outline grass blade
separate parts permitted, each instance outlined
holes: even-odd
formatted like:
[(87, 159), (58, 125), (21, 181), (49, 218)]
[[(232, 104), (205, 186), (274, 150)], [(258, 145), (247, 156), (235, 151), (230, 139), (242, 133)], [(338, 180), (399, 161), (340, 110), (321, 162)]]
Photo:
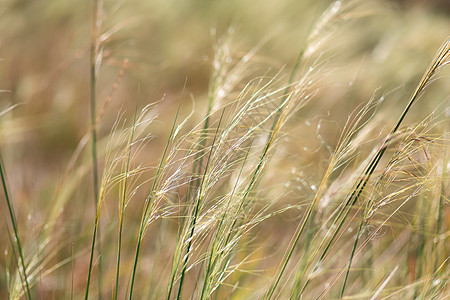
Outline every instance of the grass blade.
[[(181, 298), (182, 289), (188, 261), (190, 252), (191, 251), (192, 241), (198, 216), (200, 209), (200, 205), (202, 201), (201, 196), (201, 190), (210, 161), (218, 134), (220, 127), (221, 122), (225, 111), (223, 108), (219, 122), (217, 126), (213, 141), (210, 147), (210, 151), (204, 171), (204, 173), (199, 183), (200, 189), (199, 191), (195, 191), (195, 195), (198, 195), (198, 199), (196, 196), (195, 202), (196, 202), (193, 214), (193, 218), (190, 225), (190, 232), (188, 238), (189, 242), (186, 249), (185, 258), (182, 267), (181, 275), (177, 295), (177, 299)], [(202, 163), (199, 163), (200, 168)]]
[[(31, 300), (31, 295), (28, 280), (27, 274), (27, 270), (24, 259), (23, 252), (21, 244), (14, 210), (8, 190), (6, 182), (6, 173), (3, 160), (1, 153), (0, 154), (0, 175), (2, 182), (3, 189), (8, 208), (8, 210), (14, 233), (14, 238), (17, 248), (19, 254), (20, 262), (20, 267), (17, 261), (17, 265), (19, 272), (23, 278), (25, 284), (26, 292), (26, 297)], [(11, 239), (12, 246), (14, 250), (15, 247)], [(22, 269), (22, 272), (19, 270)]]
[(143, 238), (148, 216), (148, 212), (153, 200), (154, 192), (157, 186), (158, 181), (161, 175), (162, 175), (164, 162), (166, 158), (166, 155), (174, 135), (176, 123), (177, 122), (180, 106), (179, 106), (174, 120), (172, 126), (167, 143), (166, 143), (157, 171), (156, 175), (149, 193), (146, 200), (143, 214), (142, 215), (139, 232), (135, 253), (135, 256), (132, 271), (131, 280), (128, 299), (131, 300), (133, 291), (136, 274), (137, 265), (140, 251), (141, 243)]
[[(93, 0), (91, 31), (90, 56), (90, 94), (91, 116), (91, 139), (92, 137), (91, 146), (93, 181), (94, 204), (98, 211), (99, 184), (98, 183), (98, 169), (97, 146), (96, 112), (96, 98), (97, 66), (97, 57), (99, 44), (97, 38), (99, 23), (98, 25), (99, 0)], [(94, 251), (95, 247), (96, 247), (99, 256), (98, 265), (98, 298), (101, 300), (102, 284), (101, 285), (102, 270), (101, 244), (100, 239), (97, 243), (97, 248), (95, 244), (97, 232), (100, 236), (100, 228), (98, 228), (99, 217), (99, 213), (97, 210), (92, 243), (88, 275), (86, 286), (85, 300), (88, 299)]]
[(128, 181), (130, 164), (131, 156), (131, 149), (134, 138), (135, 131), (136, 127), (137, 107), (137, 102), (135, 111), (133, 123), (131, 133), (128, 144), (128, 149), (127, 160), (125, 170), (125, 174), (123, 186), (123, 191), (122, 195), (121, 202), (119, 217), (119, 227), (118, 246), (117, 261), (116, 274), (114, 295), (114, 299), (117, 300), (119, 282), (120, 264), (122, 240), (123, 222), (123, 218), (125, 207), (126, 201), (127, 185)]

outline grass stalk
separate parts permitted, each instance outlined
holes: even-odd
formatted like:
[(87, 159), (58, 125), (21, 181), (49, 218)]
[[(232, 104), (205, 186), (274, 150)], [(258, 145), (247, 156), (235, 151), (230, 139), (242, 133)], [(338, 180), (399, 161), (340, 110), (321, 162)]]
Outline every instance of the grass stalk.
[(101, 300), (102, 284), (101, 280), (102, 276), (102, 266), (101, 243), (100, 238), (96, 245), (96, 238), (97, 232), (100, 236), (98, 203), (99, 199), (98, 168), (97, 145), (96, 111), (96, 93), (97, 71), (97, 66), (98, 42), (97, 38), (99, 1), (97, 0), (93, 0), (92, 12), (91, 31), (90, 54), (90, 91), (91, 125), (91, 139), (92, 137), (91, 146), (92, 164), (93, 184), (94, 202), (96, 209), (96, 217), (92, 242), (89, 267), (86, 288), (85, 299), (88, 299), (94, 252), (97, 248), (98, 256), (98, 272), (97, 276), (98, 284), (98, 299)]
[[(13, 245), (12, 250), (12, 252), (16, 266), (19, 268), (20, 264), (20, 260), (17, 255), (17, 251), (15, 247), (14, 248), (14, 243), (9, 227), (7, 227), (7, 231), (9, 240), (11, 245)], [(19, 278), (21, 285), (21, 287), (24, 293), (24, 295), (27, 295), (27, 292), (25, 280), (20, 271), (19, 269), (18, 275), (19, 273)], [(10, 282), (11, 284), (11, 281)]]
[(85, 296), (85, 300), (87, 300), (89, 295), (89, 290), (91, 277), (93, 262), (93, 258), (95, 250), (95, 245), (96, 239), (98, 232), (99, 211), (99, 207), (97, 205), (95, 220), (93, 233), (91, 245), (90, 257), (88, 271), (88, 275), (86, 287)]
[[(352, 207), (357, 201), (364, 190), (371, 177), (384, 154), (388, 146), (391, 139), (397, 131), (412, 106), (418, 99), (426, 85), (441, 65), (445, 64), (448, 59), (450, 47), (448, 38), (438, 51), (430, 66), (425, 73), (396, 124), (386, 138), (371, 161), (353, 190), (344, 202), (344, 209), (340, 210), (338, 214), (333, 221), (333, 225), (339, 224), (326, 245), (320, 257), (316, 263), (315, 270), (320, 266), (343, 225)], [(317, 201), (317, 197), (315, 197), (308, 210), (304, 218), (300, 224), (295, 234), (293, 241), (285, 255), (282, 265), (274, 282), (269, 289), (266, 295), (265, 299), (270, 299), (274, 292), (276, 286), (281, 278), (281, 275), (284, 271), (290, 259), (308, 220)], [(308, 279), (301, 290), (301, 295), (311, 279)], [(319, 247), (321, 249), (322, 243)]]
[[(290, 259), (307, 224), (313, 213), (313, 208), (314, 208), (317, 197), (316, 197), (309, 207), (301, 223), (297, 228), (293, 238), (290, 243), (288, 249), (283, 256), (282, 261), (278, 269), (276, 274), (271, 283), (263, 299), (271, 299), (278, 285)], [(283, 100), (287, 100), (289, 92), (289, 88), (294, 81), (297, 73), (300, 67), (304, 57), (305, 53), (309, 46), (313, 38), (314, 35), (322, 29), (317, 27), (315, 31), (312, 25), (309, 31), (309, 35), (295, 63), (290, 75), (289, 79), (289, 83), (286, 89), (285, 94)], [(272, 131), (276, 128), (276, 124), (278, 123), (278, 119), (282, 113), (281, 110), (276, 118)], [(335, 2), (328, 7), (333, 11), (332, 7), (338, 3)], [(327, 12), (321, 17), (326, 19)], [(335, 14), (340, 9), (338, 9), (333, 12)], [(318, 23), (314, 25), (321, 27)]]
[[(181, 299), (182, 289), (188, 262), (192, 245), (192, 240), (194, 233), (200, 209), (200, 205), (202, 204), (202, 195), (201, 197), (202, 191), (203, 183), (205, 179), (207, 171), (208, 171), (211, 158), (220, 127), (221, 123), (225, 110), (223, 108), (221, 116), (214, 135), (214, 138), (210, 147), (210, 150), (205, 168), (202, 176), (199, 182), (199, 190), (194, 192), (196, 196), (195, 201), (195, 205), (193, 213), (192, 220), (190, 226), (190, 230), (188, 238), (189, 241), (186, 249), (185, 258), (183, 263), (177, 295), (177, 300)], [(201, 163), (198, 165), (201, 166)]]
[[(300, 284), (306, 269), (308, 257), (310, 256), (310, 252), (309, 249), (304, 249), (304, 252), (302, 257), (300, 261), (300, 265), (297, 272), (296, 276), (293, 290), (291, 294), (290, 299), (296, 299), (300, 298)], [(310, 245), (310, 244), (313, 240), (314, 234), (313, 236), (314, 230), (314, 224), (310, 224), (307, 230), (304, 243), (306, 245)], [(315, 212), (314, 211), (309, 222), (313, 223), (314, 219), (315, 221), (315, 215), (314, 217)]]
[[(439, 200), (437, 214), (436, 226), (435, 233), (435, 237), (438, 238), (442, 231), (443, 219), (445, 218), (444, 214), (445, 204), (447, 197), (446, 185), (448, 178), (448, 161), (449, 154), (447, 149), (444, 149), (443, 153), (442, 166), (442, 175), (441, 179)], [(434, 274), (438, 270), (438, 266), (439, 256), (436, 256), (434, 265), (433, 270)], [(435, 251), (441, 243), (438, 241), (432, 245)], [(450, 120), (447, 119), (445, 130), (447, 130), (448, 130), (450, 124)], [(449, 131), (445, 131), (444, 134), (444, 139), (446, 139)], [(446, 251), (443, 252), (446, 253)], [(445, 242), (444, 245), (445, 247)]]
[[(438, 51), (430, 66), (425, 73), (396, 124), (379, 149), (376, 156), (373, 159), (366, 170), (363, 176), (358, 183), (355, 189), (345, 203), (346, 210), (334, 233), (327, 244), (316, 265), (316, 269), (323, 261), (325, 256), (347, 217), (351, 209), (357, 201), (365, 188), (380, 161), (388, 147), (391, 139), (398, 130), (404, 119), (412, 106), (418, 99), (426, 85), (441, 65), (445, 64), (449, 56), (450, 46), (449, 40), (447, 40)], [(340, 217), (343, 211), (342, 209), (335, 219), (334, 226)], [(303, 289), (304, 290), (309, 281), (308, 280)], [(351, 262), (350, 260), (349, 267)]]
[[(218, 75), (219, 74), (215, 74), (211, 82), (209, 90), (208, 105), (207, 109), (206, 116), (203, 126), (202, 131), (194, 160), (192, 171), (192, 176), (196, 177), (196, 174), (200, 174), (202, 166), (203, 158), (203, 149), (205, 148), (206, 138), (207, 133), (209, 126), (209, 122), (213, 106), (214, 100), (214, 96), (216, 87), (216, 83)], [(173, 268), (171, 278), (169, 284), (167, 295), (167, 299), (170, 299), (173, 288), (175, 283), (175, 279), (177, 271), (177, 267), (175, 263), (177, 253), (174, 254)], [(199, 178), (194, 178), (193, 182), (189, 182), (188, 189), (186, 195), (186, 203), (188, 203), (192, 191), (197, 191), (199, 184)], [(182, 241), (182, 228), (179, 228), (178, 235), (177, 240), (178, 238), (177, 244)], [(186, 208), (185, 213), (186, 215), (188, 212), (188, 208)]]
[[(343, 284), (341, 290), (340, 294), (340, 298), (343, 298), (350, 271), (352, 262), (356, 251), (358, 242), (361, 235), (363, 226), (365, 222), (364, 216), (359, 223), (358, 229), (352, 249), (348, 264), (345, 275)], [(365, 211), (367, 211), (369, 201), (368, 203), (367, 201)]]
[(121, 197), (121, 204), (119, 208), (119, 224), (118, 245), (117, 262), (116, 271), (115, 286), (114, 295), (114, 299), (117, 300), (118, 292), (119, 280), (120, 268), (120, 264), (122, 244), (123, 220), (124, 213), (125, 209), (127, 189), (131, 156), (131, 149), (134, 138), (135, 130), (136, 126), (137, 108), (137, 104), (136, 106), (131, 133), (128, 144), (128, 149), (127, 160), (125, 170), (125, 175), (123, 185), (123, 191)]
[(169, 147), (174, 136), (176, 122), (177, 122), (180, 106), (179, 106), (174, 120), (172, 126), (167, 143), (166, 143), (157, 171), (156, 175), (149, 193), (147, 197), (145, 202), (144, 211), (142, 215), (137, 243), (136, 247), (134, 260), (130, 282), (129, 296), (128, 299), (131, 300), (133, 292), (137, 266), (141, 245), (145, 230), (147, 226), (148, 216), (151, 205), (153, 205), (154, 192), (156, 188), (162, 174), (164, 164)]
[[(246, 162), (248, 157), (249, 151), (247, 151), (246, 155), (243, 161), (238, 175), (228, 201), (217, 226), (217, 229), (215, 230), (212, 244), (209, 257), (207, 261), (206, 268), (204, 276), (204, 281), (200, 296), (200, 299), (207, 299), (210, 295), (207, 294), (207, 290), (210, 286), (211, 279), (210, 276), (212, 276), (211, 271), (217, 263), (217, 258), (213, 256), (217, 253), (216, 252), (220, 245), (217, 245), (221, 242), (219, 234), (225, 231), (221, 230), (225, 224), (226, 217), (229, 212), (230, 206), (235, 194), (238, 184), (241, 179), (242, 174)], [(235, 230), (235, 224), (237, 221), (237, 217), (239, 214), (239, 209), (233, 219), (234, 219), (233, 223), (228, 231), (227, 239), (222, 243), (226, 248), (231, 237)]]
[[(289, 97), (289, 88), (294, 81), (297, 72), (303, 59), (304, 54), (307, 48), (307, 42), (304, 46), (297, 59), (289, 78), (289, 83), (285, 91), (285, 96), (284, 94), (282, 104), (280, 107), (275, 118), (267, 144), (259, 163), (255, 171), (255, 175), (259, 170), (260, 166), (261, 166), (264, 159), (274, 138), (275, 130), (280, 126), (279, 122), (283, 112), (283, 108), (284, 108)], [(263, 299), (270, 299), (279, 283), (290, 258), (299, 239), (293, 241), (295, 245), (287, 252), (283, 258), (283, 261), (279, 268), (275, 277), (271, 283)], [(307, 216), (304, 223), (306, 223), (312, 211), (312, 209), (308, 211)], [(299, 238), (304, 229), (304, 225), (300, 230), (298, 237)]]
[[(19, 261), (16, 259), (18, 271), (21, 278), (23, 277), (24, 282), (25, 286), (25, 294), (27, 299), (31, 300), (31, 296), (26, 267), (21, 243), (19, 236), (19, 232), (15, 215), (14, 209), (9, 193), (6, 182), (6, 171), (4, 165), (3, 158), (0, 152), (0, 175), (2, 182), (3, 189), (8, 208), (8, 210), (14, 234), (14, 239), (15, 243), (13, 243), (13, 239), (10, 239), (13, 250), (15, 249), (15, 244), (16, 244), (19, 255)], [(19, 270), (22, 269), (22, 272)]]
[[(394, 135), (397, 131), (406, 115), (410, 109), (413, 104), (415, 103), (425, 87), (435, 73), (438, 68), (445, 63), (448, 58), (450, 46), (448, 38), (437, 52), (436, 56), (422, 78), (400, 118), (388, 137), (388, 139)], [(342, 298), (353, 258), (356, 248), (357, 243), (359, 238), (363, 223), (363, 220), (361, 220), (358, 230), (355, 242), (352, 249), (351, 255), (345, 277), (340, 296)], [(381, 153), (377, 162), (378, 163), (386, 148), (385, 146)], [(424, 242), (422, 237), (421, 240), (421, 247), (423, 247)], [(373, 171), (368, 175), (367, 181), (369, 179)], [(438, 211), (438, 227), (439, 225), (439, 218), (440, 214)], [(416, 255), (421, 256), (421, 253)], [(417, 294), (417, 287), (415, 292)]]

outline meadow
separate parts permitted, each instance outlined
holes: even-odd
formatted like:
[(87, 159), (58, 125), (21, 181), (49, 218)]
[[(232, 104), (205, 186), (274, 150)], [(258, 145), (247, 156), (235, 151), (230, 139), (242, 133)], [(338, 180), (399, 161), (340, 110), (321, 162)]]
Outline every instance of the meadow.
[(449, 201), (449, 120), (450, 6), (444, 1), (303, 0), (217, 1), (134, 0), (40, 1), (3, 0), (0, 9), (0, 209), (2, 216), (0, 242), (0, 299), (448, 299), (450, 206)]

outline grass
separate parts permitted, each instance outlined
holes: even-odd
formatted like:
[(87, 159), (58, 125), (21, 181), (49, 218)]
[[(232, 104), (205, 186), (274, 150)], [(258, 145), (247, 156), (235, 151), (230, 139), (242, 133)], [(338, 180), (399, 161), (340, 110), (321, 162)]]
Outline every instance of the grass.
[[(430, 4), (416, 4), (402, 10), (393, 3), (384, 6), (375, 1), (274, 2), (267, 0), (258, 7), (245, 1), (174, 4), (166, 1), (117, 3), (93, 0), (91, 7), (77, 8), (68, 0), (44, 7), (8, 3), (0, 14), (11, 21), (11, 33), (0, 40), (1, 74), (4, 83), (0, 113), (0, 172), (3, 190), (1, 204), (6, 220), (0, 227), (9, 234), (0, 239), (4, 255), (0, 260), (0, 297), (12, 299), (102, 299), (398, 299), (445, 299), (448, 292), (448, 157), (448, 65), (450, 61), (449, 16)], [(16, 59), (3, 44), (15, 40), (11, 47), (23, 55), (24, 62)], [(44, 16), (29, 17), (30, 25), (19, 20), (40, 7)], [(48, 64), (31, 59), (34, 54), (21, 51), (34, 44), (36, 55)], [(37, 39), (28, 33), (32, 25), (39, 29)], [(51, 50), (38, 43), (44, 38), (52, 44)]]
[(4, 168), (3, 164), (3, 160), (0, 155), (0, 172), (5, 199), (7, 203), (11, 223), (13, 228), (14, 234), (14, 239), (11, 235), (9, 227), (8, 228), (8, 234), (11, 245), (13, 249), (13, 253), (16, 264), (20, 270), (19, 275), (25, 294), (28, 299), (31, 299), (30, 289), (29, 286), (27, 272), (27, 268), (25, 264), (22, 248), (18, 232), (17, 223), (14, 210), (9, 194), (6, 181)]
[[(96, 86), (98, 70), (101, 59), (98, 62), (100, 43), (99, 45), (97, 34), (100, 21), (99, 12), (101, 9), (98, 2), (94, 1), (93, 5), (90, 53), (90, 91), (91, 113), (91, 133), (92, 155), (93, 190), (95, 207), (98, 207), (99, 203), (98, 169), (97, 148), (96, 107)], [(88, 299), (91, 276), (92, 267), (94, 255), (94, 251), (97, 245), (98, 259), (99, 257), (98, 266), (99, 271), (98, 274), (98, 279), (99, 291), (101, 291), (101, 263), (102, 259), (101, 250), (101, 241), (96, 242), (97, 232), (100, 236), (99, 219), (99, 208), (97, 208), (97, 212), (94, 224), (94, 229), (93, 233), (91, 250), (86, 288), (85, 299)], [(101, 292), (99, 292), (99, 299), (101, 299)]]

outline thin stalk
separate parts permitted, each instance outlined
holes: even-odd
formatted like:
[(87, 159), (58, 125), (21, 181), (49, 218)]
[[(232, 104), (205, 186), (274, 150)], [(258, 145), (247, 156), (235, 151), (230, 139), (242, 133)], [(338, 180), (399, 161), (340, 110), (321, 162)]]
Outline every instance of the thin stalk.
[(283, 257), (283, 261), (277, 272), (276, 276), (272, 282), (264, 298), (265, 299), (271, 299), (275, 290), (281, 279), (281, 277), (284, 272), (298, 242), (311, 215), (312, 214), (315, 201), (313, 201), (308, 210), (303, 220), (300, 225), (296, 230), (294, 238), (290, 244), (289, 250), (285, 254)]
[[(183, 239), (182, 235), (184, 231), (183, 229), (187, 224), (187, 219), (185, 225), (179, 227), (178, 229), (176, 245), (180, 245), (180, 248), (177, 247), (174, 254), (172, 262), (172, 271), (167, 294), (166, 299), (169, 300), (173, 290), (175, 282), (175, 278), (177, 274), (179, 259), (180, 257), (178, 256), (182, 250), (181, 242)], [(194, 178), (195, 174), (200, 174), (203, 156), (200, 154), (201, 150), (204, 146), (205, 140), (203, 143), (201, 140), (197, 148), (198, 150), (195, 156), (193, 165), (192, 170), (191, 178)], [(186, 199), (185, 203), (188, 203), (190, 196), (194, 191), (198, 190), (198, 178), (190, 181), (189, 185), (188, 183), (185, 199)], [(209, 119), (209, 115), (208, 115), (204, 126), (202, 135), (206, 133), (207, 128), (206, 126)], [(182, 216), (186, 216), (189, 212), (188, 211), (188, 206), (187, 204), (184, 212)], [(200, 139), (204, 139), (203, 137)]]
[[(448, 168), (447, 170), (448, 162), (448, 150), (447, 152), (448, 147), (446, 147), (444, 151), (442, 166), (442, 173), (440, 191), (440, 195), (439, 199), (437, 217), (436, 226), (436, 230), (435, 234), (437, 239), (441, 234), (444, 210), (447, 192), (446, 194), (446, 185), (448, 174)], [(434, 269), (433, 267), (434, 274), (438, 269), (438, 262), (440, 258), (437, 254), (435, 257)], [(446, 130), (449, 128), (450, 120), (447, 118), (447, 125)], [(438, 242), (432, 245), (435, 249), (440, 243)], [(440, 253), (438, 250), (433, 249), (433, 253)], [(444, 140), (447, 141), (446, 132), (444, 134)], [(445, 251), (441, 252), (444, 253), (448, 253)], [(445, 242), (444, 245), (445, 247)]]
[(127, 188), (128, 179), (129, 173), (129, 169), (131, 157), (131, 149), (135, 131), (136, 126), (137, 106), (137, 102), (135, 110), (131, 134), (128, 145), (128, 154), (125, 172), (124, 184), (123, 188), (122, 199), (122, 204), (120, 208), (119, 223), (118, 249), (117, 260), (116, 274), (115, 285), (114, 296), (114, 300), (117, 300), (119, 280), (120, 267), (121, 249), (122, 241), (123, 219), (124, 212), (125, 208)]
[(88, 299), (90, 283), (91, 275), (92, 272), (93, 258), (95, 250), (95, 246), (96, 238), (98, 231), (98, 225), (100, 209), (97, 205), (96, 214), (94, 228), (91, 246), (90, 257), (88, 272), (88, 276), (87, 281), (85, 295), (85, 300), (87, 300)]
[[(10, 230), (8, 226), (5, 228), (7, 229), (8, 237), (12, 246), (12, 249), (14, 260), (17, 266), (19, 267), (19, 260), (17, 256), (16, 250), (14, 246), (13, 238), (12, 238)], [(19, 270), (19, 277), (21, 284), (22, 289), (25, 295), (27, 292), (23, 276), (22, 275)], [(9, 283), (10, 285), (11, 287), (11, 283)]]
[[(195, 174), (200, 174), (203, 160), (203, 151), (205, 147), (207, 130), (208, 130), (210, 117), (214, 101), (215, 85), (217, 79), (217, 75), (212, 79), (212, 83), (210, 86), (208, 104), (205, 121), (202, 130), (200, 137), (200, 141), (198, 145), (194, 160), (192, 171), (192, 176), (195, 176)], [(192, 191), (198, 191), (199, 181), (197, 177), (195, 180), (190, 182), (186, 194), (186, 203), (188, 202)], [(173, 268), (171, 278), (168, 289), (167, 296), (169, 300), (174, 286), (177, 269), (173, 260)], [(182, 240), (181, 235), (182, 231), (180, 227), (177, 238), (178, 239), (177, 243)], [(185, 216), (188, 212), (188, 206), (186, 206)], [(175, 259), (176, 252), (173, 259)]]
[[(300, 272), (297, 271), (296, 276), (294, 287), (294, 288), (291, 294), (290, 299), (299, 299), (300, 297), (300, 284), (307, 267), (307, 260), (310, 254), (310, 253), (309, 249), (305, 249), (301, 259), (300, 261), (300, 265), (298, 269)], [(304, 242), (303, 244), (306, 245), (310, 245), (311, 242), (314, 236), (313, 234), (314, 228), (314, 224), (310, 224), (307, 230)], [(316, 211), (313, 211), (313, 215), (311, 217), (311, 223), (313, 222), (315, 218), (314, 213), (315, 215)]]
[[(271, 129), (271, 133), (268, 142), (258, 165), (255, 171), (255, 176), (261, 167), (263, 160), (267, 153), (271, 144), (279, 124), (280, 119), (284, 110), (286, 104), (286, 100), (289, 100), (288, 97), (289, 88), (293, 82), (295, 78), (296, 73), (299, 68), (304, 55), (305, 50), (307, 47), (307, 42), (299, 55), (291, 73), (288, 86), (283, 97), (282, 105), (279, 109), (275, 118), (274, 123)], [(305, 223), (301, 228), (298, 228), (298, 232), (293, 245), (284, 256), (283, 261), (277, 273), (265, 295), (263, 299), (270, 299), (274, 292), (288, 263), (296, 245), (304, 228)], [(312, 212), (312, 205), (306, 214), (305, 224)], [(253, 182), (250, 183), (253, 185)]]
[[(289, 90), (293, 83), (301, 62), (303, 58), (306, 47), (305, 45), (298, 57), (290, 74), (289, 81), (281, 101), (281, 105), (277, 109), (272, 127), (271, 127), (265, 147), (257, 165), (253, 173), (248, 186), (245, 191), (243, 196), (243, 200), (238, 210), (239, 211), (243, 205), (247, 201), (245, 201), (248, 196), (256, 183), (258, 174), (263, 166), (263, 164), (272, 145), (275, 140), (275, 137), (281, 127), (283, 121), (285, 116), (285, 110), (284, 110), (290, 99)], [(236, 219), (233, 225), (238, 221)]]
[[(315, 198), (313, 202), (309, 207), (307, 213), (306, 213), (302, 223), (297, 228), (294, 236), (291, 242), (290, 247), (287, 251), (283, 257), (283, 261), (277, 271), (277, 273), (271, 283), (263, 299), (270, 299), (275, 291), (279, 283), (284, 272), (297, 244), (298, 244), (299, 239), (303, 232), (306, 224), (311, 217), (316, 202)], [(286, 89), (284, 98), (283, 99), (283, 103), (288, 97), (289, 88), (295, 79), (295, 76), (299, 69), (304, 56), (305, 52), (308, 47), (310, 40), (310, 36), (309, 35), (297, 59), (289, 78), (289, 83)], [(272, 128), (272, 134), (273, 136), (273, 131), (277, 129), (276, 127), (279, 119), (282, 115), (284, 106), (283, 104), (275, 120), (274, 125)], [(310, 35), (313, 27), (309, 28)]]
[[(358, 228), (357, 234), (353, 246), (351, 254), (345, 276), (343, 285), (342, 286), (340, 294), (340, 298), (342, 298), (344, 294), (345, 289), (349, 274), (354, 255), (356, 251), (357, 245), (358, 242), (362, 231), (363, 225), (365, 223), (364, 218), (362, 218)], [(366, 205), (366, 209), (367, 211), (367, 207)]]
[[(27, 299), (31, 300), (31, 295), (28, 281), (26, 265), (25, 264), (22, 248), (19, 236), (19, 231), (18, 229), (13, 206), (8, 190), (6, 182), (6, 170), (4, 169), (4, 165), (1, 153), (0, 154), (0, 175), (2, 182), (3, 189), (8, 208), (8, 210), (14, 233), (14, 239), (16, 243), (19, 254), (20, 260), (20, 267), (18, 261), (17, 263), (18, 271), (21, 277), (23, 276), (25, 284), (25, 290), (26, 288), (25, 294)], [(12, 247), (14, 251), (14, 244), (11, 239)], [(23, 268), (22, 272), (20, 272), (20, 268)]]
[[(169, 300), (174, 286), (176, 274), (177, 272), (177, 267), (179, 262), (178, 257), (179, 259), (179, 253), (177, 253), (181, 250), (177, 247), (175, 248), (175, 252), (173, 256), (172, 263), (172, 270), (168, 288), (166, 299)], [(182, 226), (178, 226), (176, 245), (181, 245), (179, 244), (182, 239), (182, 233), (183, 231)], [(190, 185), (188, 185), (187, 195), (189, 195), (190, 191)]]
[[(325, 247), (320, 257), (316, 263), (314, 270), (317, 270), (321, 264), (324, 260), (326, 255), (331, 247), (333, 243), (349, 214), (351, 209), (357, 201), (365, 188), (370, 178), (383, 155), (386, 150), (386, 147), (383, 147), (377, 154), (371, 162), (362, 177), (359, 181), (356, 187), (347, 199), (344, 204), (343, 209), (339, 211), (332, 224), (331, 227), (335, 226), (339, 221), (339, 224), (331, 237)], [(301, 295), (311, 280), (309, 278), (304, 285), (301, 290)], [(322, 248), (323, 243), (320, 244), (318, 248)]]
[(396, 132), (401, 124), (407, 113), (411, 107), (417, 100), (420, 96), (427, 84), (440, 66), (444, 65), (449, 62), (450, 46), (450, 38), (448, 38), (443, 44), (437, 52), (437, 53), (431, 64), (423, 76), (420, 82), (412, 96), (409, 102), (396, 125), (392, 130), (391, 135)]
[[(391, 132), (390, 137), (397, 131), (410, 108), (417, 99), (429, 80), (433, 75), (438, 67), (445, 62), (447, 56), (449, 51), (449, 39), (441, 47), (431, 65), (422, 77), (421, 81), (415, 91), (408, 104), (396, 125)], [(343, 285), (340, 296), (342, 299), (349, 272), (353, 257), (363, 224), (363, 219), (360, 224), (355, 242), (353, 247), (352, 252)], [(438, 211), (438, 224), (440, 215)]]
[(373, 252), (374, 252), (372, 243), (369, 239), (369, 235), (367, 231), (363, 231), (362, 234), (362, 238), (366, 241), (366, 247), (364, 255), (365, 259), (363, 260), (362, 273), (361, 275), (362, 285), (365, 286), (368, 284), (373, 277)]
[[(207, 266), (204, 277), (204, 281), (201, 293), (199, 299), (204, 299), (210, 295), (206, 295), (207, 284), (210, 288), (210, 273), (212, 268), (216, 265), (217, 261), (213, 256), (214, 252), (220, 246), (216, 245), (221, 241), (218, 236), (222, 230), (222, 226), (224, 226), (225, 218), (228, 213), (230, 206), (231, 201), (232, 201), (236, 191), (238, 184), (241, 179), (241, 176), (246, 162), (248, 157), (249, 152), (248, 150), (241, 166), (239, 173), (237, 177), (231, 194), (228, 201), (225, 209), (221, 217), (214, 234), (213, 243), (212, 243), (210, 256), (208, 257)], [(234, 226), (231, 226), (226, 241), (222, 244), (225, 246), (227, 245), (233, 231)], [(238, 214), (236, 214), (235, 220)], [(234, 221), (233, 224), (236, 222)]]
[[(334, 220), (332, 225), (336, 224), (344, 212), (343, 218), (340, 221), (332, 237), (331, 237), (317, 263), (315, 269), (323, 262), (324, 258), (345, 221), (349, 213), (352, 206), (356, 203), (375, 170), (388, 147), (391, 139), (398, 130), (400, 126), (413, 104), (416, 102), (426, 85), (439, 67), (447, 62), (450, 49), (450, 39), (447, 39), (438, 51), (430, 66), (425, 73), (407, 105), (396, 124), (391, 131), (379, 149), (375, 157), (371, 161), (369, 165), (353, 191), (345, 202), (344, 207), (348, 208), (341, 210)], [(302, 289), (302, 293), (309, 282), (309, 278)]]
[[(98, 6), (99, 5), (98, 0), (93, 0), (91, 28), (90, 57), (90, 95), (91, 117), (91, 124), (92, 146), (91, 150), (92, 160), (93, 184), (94, 201), (96, 209), (98, 210), (98, 200), (99, 195), (98, 178), (97, 140), (96, 119), (96, 72), (97, 66), (96, 61), (98, 49), (97, 36)], [(92, 271), (93, 257), (97, 232), (100, 236), (100, 228), (98, 228), (99, 217), (99, 213), (97, 210), (94, 228), (94, 235), (93, 235), (89, 267), (86, 288), (85, 299), (88, 299), (89, 290), (91, 273)], [(97, 244), (98, 260), (98, 298), (101, 299), (102, 283), (101, 284), (102, 271), (101, 242), (100, 238)]]
[(362, 228), (367, 221), (366, 217), (369, 212), (369, 208), (370, 208), (372, 202), (371, 201), (369, 197), (369, 199), (365, 205), (363, 214), (360, 222), (355, 240), (349, 260), (345, 276), (343, 285), (341, 289), (340, 298), (342, 298), (343, 297), (350, 270), (351, 266), (356, 250), (358, 242), (360, 237), (363, 232)]
[[(449, 50), (449, 40), (447, 40), (439, 50), (432, 64), (422, 78), (421, 82), (416, 89), (408, 104), (394, 127), (383, 144), (378, 151), (376, 155), (369, 164), (369, 165), (353, 191), (346, 200), (344, 206), (348, 209), (341, 210), (333, 223), (334, 225), (339, 219), (345, 211), (345, 214), (335, 232), (326, 246), (324, 251), (316, 264), (316, 269), (323, 260), (331, 245), (349, 213), (350, 209), (360, 196), (376, 167), (380, 161), (387, 148), (388, 143), (400, 126), (403, 120), (411, 107), (416, 101), (429, 80), (440, 65), (444, 64), (447, 58)], [(266, 294), (265, 299), (270, 299), (272, 296), (290, 259), (308, 220), (317, 201), (316, 197), (309, 207), (306, 215), (297, 229), (289, 250), (286, 253), (283, 259), (283, 263), (279, 269), (277, 275)], [(300, 294), (303, 292), (309, 282), (309, 279), (301, 290)]]
[(198, 216), (200, 210), (201, 198), (201, 189), (203, 185), (204, 180), (206, 176), (206, 172), (208, 171), (209, 165), (213, 151), (220, 126), (224, 113), (225, 109), (223, 109), (219, 122), (217, 126), (213, 141), (210, 147), (210, 151), (208, 156), (207, 163), (204, 170), (204, 173), (199, 183), (200, 187), (200, 190), (196, 191), (196, 193), (198, 196), (196, 205), (194, 209), (193, 216), (190, 227), (191, 228), (188, 239), (189, 241), (188, 245), (186, 249), (185, 258), (182, 266), (183, 266), (181, 273), (180, 281), (177, 294), (177, 300), (181, 298), (182, 289), (183, 285), (188, 261), (190, 252), (192, 245), (192, 240), (194, 233)]
[(179, 106), (176, 115), (172, 125), (171, 131), (160, 161), (155, 178), (154, 180), (148, 196), (147, 195), (144, 211), (141, 220), (138, 238), (132, 272), (131, 279), (130, 287), (130, 291), (128, 299), (131, 300), (133, 291), (135, 278), (136, 274), (137, 265), (140, 251), (141, 243), (144, 235), (144, 231), (147, 225), (148, 211), (153, 200), (154, 192), (156, 188), (159, 179), (162, 173), (163, 169), (164, 162), (166, 158), (166, 154), (168, 150), (169, 145), (171, 142), (175, 129), (176, 122), (179, 114), (180, 107)]

